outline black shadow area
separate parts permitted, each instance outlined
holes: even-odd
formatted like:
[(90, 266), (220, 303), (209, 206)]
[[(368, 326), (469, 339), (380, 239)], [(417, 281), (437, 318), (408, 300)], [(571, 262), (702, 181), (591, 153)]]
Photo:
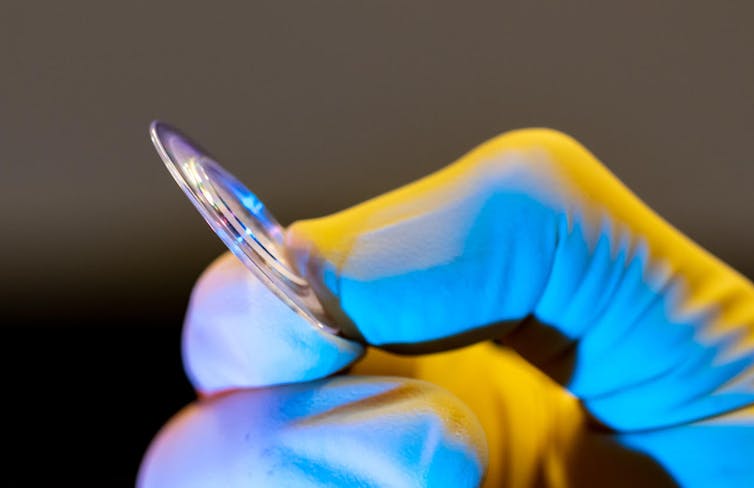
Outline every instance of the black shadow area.
[(180, 330), (179, 326), (111, 325), (106, 323), (80, 326), (74, 324), (32, 325), (27, 323), (22, 325), (1, 327), (3, 390), (3, 443), (11, 454), (4, 462), (4, 486), (133, 486), (140, 459), (153, 436), (164, 422), (195, 396), (183, 374), (180, 358)]

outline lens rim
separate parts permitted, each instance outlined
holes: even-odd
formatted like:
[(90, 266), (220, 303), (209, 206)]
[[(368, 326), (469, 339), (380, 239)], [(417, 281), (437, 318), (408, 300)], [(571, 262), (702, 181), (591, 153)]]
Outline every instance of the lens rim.
[[(150, 126), (150, 137), (160, 157), (173, 178), (215, 233), (238, 259), (279, 298), (295, 312), (313, 325), (333, 334), (339, 334), (339, 329), (333, 325), (307, 281), (290, 264), (284, 241), (285, 231), (266, 207), (247, 187), (212, 158), (207, 151), (179, 130), (161, 121), (153, 121)], [(244, 216), (233, 211), (233, 206), (244, 210)]]

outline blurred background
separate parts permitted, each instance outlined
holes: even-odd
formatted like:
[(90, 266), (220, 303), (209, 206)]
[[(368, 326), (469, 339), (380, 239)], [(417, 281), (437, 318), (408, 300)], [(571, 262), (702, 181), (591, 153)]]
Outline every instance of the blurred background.
[(472, 147), (505, 130), (528, 126), (551, 126), (576, 136), (665, 218), (745, 274), (754, 277), (754, 227), (752, 223), (754, 167), (754, 2), (703, 2), (545, 3), (412, 1), (240, 2), (226, 5), (203, 2), (75, 2), (5, 3), (0, 8), (0, 241), (5, 443), (13, 452), (6, 477), (24, 485), (43, 480), (105, 486), (132, 486), (141, 455), (160, 425), (194, 396), (180, 369), (180, 327), (192, 284), (200, 272), (223, 248), (169, 176), (148, 140), (147, 127), (153, 118), (166, 120), (195, 137), (266, 202), (283, 223), (332, 212), (410, 181), (450, 163)]

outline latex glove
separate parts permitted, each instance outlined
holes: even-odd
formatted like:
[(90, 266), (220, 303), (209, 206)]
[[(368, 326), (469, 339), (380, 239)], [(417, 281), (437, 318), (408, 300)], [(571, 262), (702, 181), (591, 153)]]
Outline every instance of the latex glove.
[(487, 463), (485, 486), (682, 484), (688, 486), (754, 486), (754, 289), (751, 283), (681, 235), (639, 201), (584, 148), (564, 134), (536, 128), (505, 134), (472, 151), (454, 164), (422, 180), (338, 214), (292, 225), (287, 236), (300, 269), (308, 275), (331, 314), (347, 325), (348, 333), (380, 348), (413, 353), (447, 349), (478, 342), (475, 346), (440, 354), (399, 358), (373, 348), (351, 371), (362, 374), (390, 374), (427, 380), (452, 392), (474, 412), (437, 388), (411, 380), (357, 375), (277, 387), (273, 384), (306, 381), (334, 373), (359, 358), (359, 345), (309, 329), (233, 260), (224, 257), (203, 276), (194, 292), (184, 334), (184, 357), (188, 374), (199, 390), (210, 397), (186, 409), (159, 434), (144, 460), (139, 479), (142, 486), (470, 486), (480, 483)]

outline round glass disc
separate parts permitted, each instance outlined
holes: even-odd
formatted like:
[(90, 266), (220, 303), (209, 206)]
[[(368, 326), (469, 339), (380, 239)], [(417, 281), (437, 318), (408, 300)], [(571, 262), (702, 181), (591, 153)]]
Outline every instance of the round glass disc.
[(194, 142), (176, 129), (162, 122), (154, 121), (150, 127), (150, 136), (161, 158), (175, 180), (209, 225), (231, 251), (279, 298), (298, 314), (315, 326), (335, 334), (339, 330), (331, 324), (307, 281), (294, 270), (285, 251), (284, 230), (259, 199), (231, 174), (225, 170)]

